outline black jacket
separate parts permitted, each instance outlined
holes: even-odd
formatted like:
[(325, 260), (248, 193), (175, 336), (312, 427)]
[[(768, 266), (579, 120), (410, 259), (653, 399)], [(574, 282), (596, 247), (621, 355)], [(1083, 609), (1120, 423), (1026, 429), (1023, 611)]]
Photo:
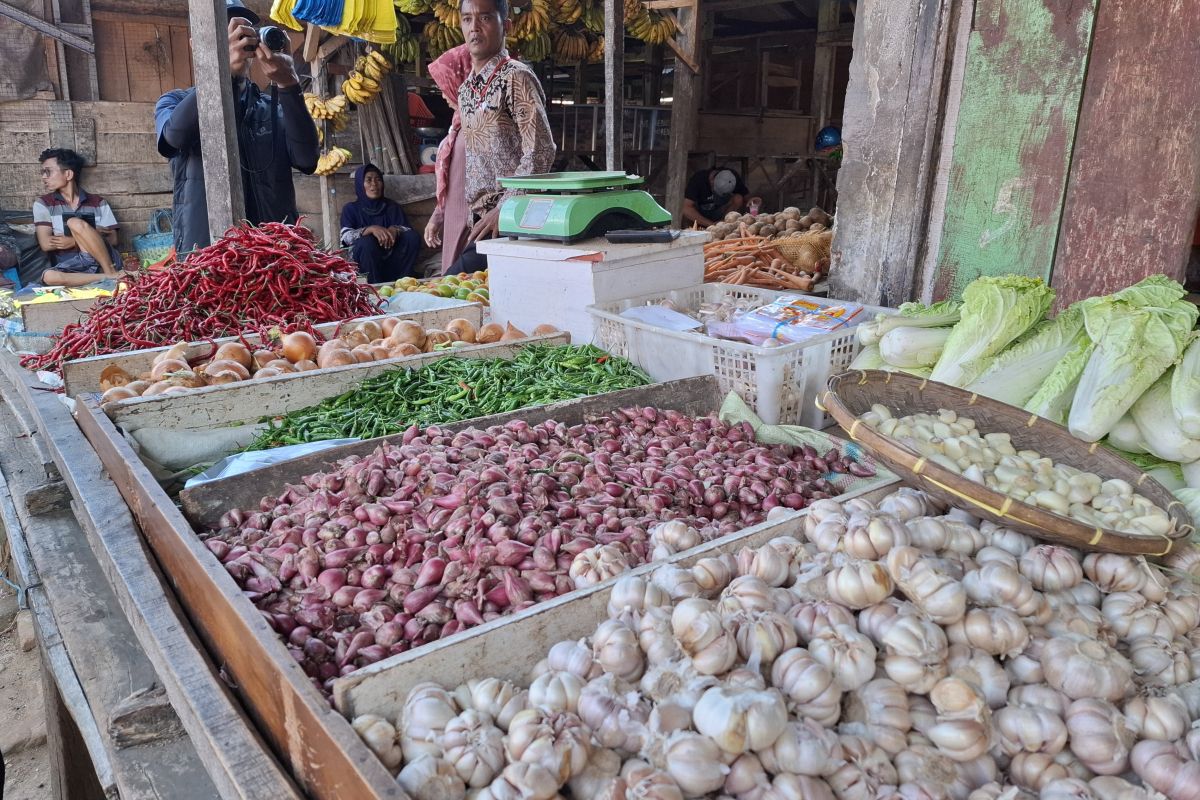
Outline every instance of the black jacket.
[[(272, 98), (251, 82), (239, 78), (234, 80), (235, 112), (238, 120), (242, 167), (242, 177), (247, 219), (256, 224), (267, 221), (294, 222), (297, 215), (291, 171), (293, 167), (303, 173), (310, 174), (315, 170), (319, 154), (317, 130), (305, 107), (299, 87), (279, 89), (274, 133), (271, 124)], [(155, 109), (158, 152), (170, 160), (174, 181), (173, 229), (176, 249), (179, 254), (210, 244), (201, 151), (196, 89), (170, 91), (160, 98)]]

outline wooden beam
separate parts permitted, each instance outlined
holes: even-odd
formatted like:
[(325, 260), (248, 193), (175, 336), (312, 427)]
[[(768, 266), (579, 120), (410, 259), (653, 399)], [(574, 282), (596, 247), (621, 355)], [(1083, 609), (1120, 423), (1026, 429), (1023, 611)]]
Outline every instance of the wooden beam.
[(829, 123), (833, 100), (833, 76), (836, 52), (834, 47), (822, 41), (822, 36), (837, 30), (840, 11), (840, 0), (820, 0), (818, 11), (817, 45), (815, 51), (811, 102), (809, 110), (816, 122), (818, 129)]
[(929, 3), (896, 3), (891, 0), (865, 0), (860, 4), (843, 121), (844, 156), (838, 179), (839, 194), (830, 278), (830, 296), (891, 307), (909, 300), (924, 238), (929, 189), (934, 174), (947, 49), (960, 0), (941, 0)]
[(623, 170), (624, 64), (624, 5), (622, 0), (604, 0), (604, 31), (605, 125), (604, 132), (606, 168), (611, 171)]
[(189, 20), (198, 108), (205, 190), (211, 240), (216, 241), (234, 222), (245, 219), (245, 203), (240, 165), (240, 150), (237, 134), (228, 55), (227, 14), (225, 0), (189, 0)]
[(304, 41), (302, 49), (302, 57), (304, 61), (311, 63), (315, 61), (318, 55), (321, 36), (321, 31), (319, 27), (311, 23), (306, 23), (306, 28)]
[[(353, 41), (350, 37), (340, 35), (336, 35), (323, 42), (317, 50), (316, 56), (318, 60), (324, 61), (328, 59), (345, 45)], [(308, 41), (306, 37), (305, 45), (307, 46)]]
[(647, 9), (656, 10), (688, 8), (694, 8), (697, 0), (643, 0), (643, 4)]
[(0, 16), (4, 16), (33, 29), (53, 39), (90, 55), (95, 54), (95, 46), (93, 42), (75, 33), (71, 32), (15, 7), (4, 0), (0, 0)]
[[(672, 109), (665, 199), (675, 227), (680, 227), (682, 223), (683, 194), (688, 179), (689, 155), (695, 142), (701, 87), (700, 64), (691, 65), (678, 56), (673, 74)], [(697, 9), (681, 9), (678, 14), (679, 29), (675, 39), (668, 41), (674, 51), (676, 47), (698, 60), (700, 52), (700, 15)]]
[(703, 7), (704, 13), (717, 13), (769, 6), (780, 5), (794, 1), (792, 0), (705, 0)]
[(1167, 0), (1105, 0), (1099, 7), (1076, 134), (1053, 275), (1059, 306), (1087, 297), (1113, 292), (1151, 274), (1164, 273), (1182, 283), (1193, 239), (1200, 196), (1200, 90), (1195, 78), (1200, 71), (1200, 14), (1180, 14)]
[(1096, 0), (1062, 3), (1055, 0), (978, 0), (968, 53), (946, 205), (946, 216), (933, 291), (934, 297), (957, 297), (968, 283), (983, 275), (1017, 274), (1049, 279), (1062, 215), (1062, 207), (1097, 4)]

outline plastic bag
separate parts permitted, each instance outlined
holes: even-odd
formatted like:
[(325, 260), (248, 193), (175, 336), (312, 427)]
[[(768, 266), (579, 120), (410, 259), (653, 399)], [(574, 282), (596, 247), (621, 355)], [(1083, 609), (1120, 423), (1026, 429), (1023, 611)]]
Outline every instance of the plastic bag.
[(205, 483), (234, 476), (273, 464), (326, 450), (338, 446), (361, 441), (356, 438), (345, 438), (280, 447), (267, 450), (235, 454), (219, 460), (203, 472), (192, 477), (185, 484), (186, 489)]
[(706, 332), (711, 336), (758, 345), (775, 339), (775, 344), (800, 342), (821, 335), (844, 331), (867, 319), (862, 306), (847, 302), (823, 305), (806, 296), (785, 295), (771, 303), (738, 316), (728, 322), (710, 321), (706, 326)]

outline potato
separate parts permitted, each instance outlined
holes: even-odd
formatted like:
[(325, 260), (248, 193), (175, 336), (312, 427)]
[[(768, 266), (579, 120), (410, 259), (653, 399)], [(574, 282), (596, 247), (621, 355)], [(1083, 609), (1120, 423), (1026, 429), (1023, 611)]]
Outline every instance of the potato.
[(789, 206), (784, 209), (782, 213), (796, 219), (800, 217), (802, 213), (799, 208), (793, 206)]
[(748, 231), (750, 235), (760, 235), (762, 225), (755, 223), (748, 226)]
[(741, 217), (740, 213), (735, 211), (731, 211), (726, 214), (724, 218), (725, 222), (735, 223), (739, 221)]
[(814, 207), (809, 210), (808, 215), (812, 222), (815, 222), (827, 227), (832, 224), (832, 217), (822, 209), (818, 207)]
[(801, 226), (797, 220), (793, 219), (788, 219), (785, 224), (785, 230), (790, 233), (799, 231)]
[(770, 224), (762, 224), (759, 229), (759, 235), (766, 237), (774, 236), (777, 232), (776, 227)]

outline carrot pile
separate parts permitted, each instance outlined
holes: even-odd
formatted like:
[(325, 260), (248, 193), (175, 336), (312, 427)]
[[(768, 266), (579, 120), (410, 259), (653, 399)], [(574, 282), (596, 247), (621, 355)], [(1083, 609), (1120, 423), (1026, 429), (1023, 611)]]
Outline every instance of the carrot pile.
[(48, 353), (23, 357), (22, 366), (30, 369), (59, 371), (66, 360), (148, 348), (179, 342), (208, 340), (248, 332), (311, 330), (314, 323), (332, 322), (380, 313), (380, 297), (372, 286), (357, 283), (355, 266), (342, 258), (319, 250), (309, 229), (278, 223), (265, 223), (258, 227), (243, 225), (230, 229), (218, 242), (192, 253), (184, 262), (159, 270), (125, 275), (121, 293), (95, 304), (81, 323), (67, 325)]
[(708, 243), (704, 246), (705, 262), (704, 281), (751, 286), (768, 289), (810, 291), (815, 281), (814, 276), (802, 272), (797, 274), (794, 268), (768, 240), (760, 236), (742, 236)]

